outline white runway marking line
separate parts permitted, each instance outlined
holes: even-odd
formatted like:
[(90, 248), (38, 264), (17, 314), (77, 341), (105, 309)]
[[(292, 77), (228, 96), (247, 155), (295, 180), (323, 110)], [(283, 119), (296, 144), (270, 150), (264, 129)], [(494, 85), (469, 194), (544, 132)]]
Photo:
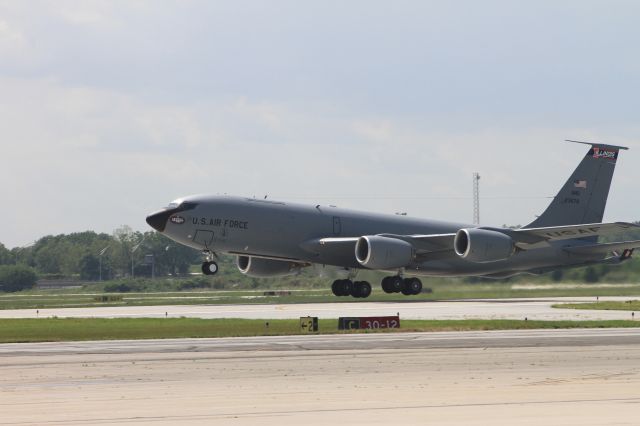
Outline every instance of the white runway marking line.
[(360, 345), (370, 343), (374, 348), (378, 345), (395, 343), (397, 347), (413, 348), (412, 344), (443, 341), (478, 342), (474, 347), (490, 345), (492, 341), (513, 340), (540, 340), (553, 341), (553, 346), (561, 347), (572, 342), (563, 342), (562, 339), (601, 339), (610, 338), (627, 339), (632, 338), (640, 344), (640, 331), (631, 329), (583, 329), (579, 330), (516, 330), (492, 331), (417, 333), (377, 334), (313, 335), (245, 337), (235, 338), (174, 339), (123, 341), (57, 342), (0, 344), (0, 356), (11, 356), (17, 353), (39, 355), (47, 353), (73, 352), (77, 353), (119, 351), (125, 350), (148, 351), (154, 353), (160, 353), (164, 351), (181, 351), (185, 352), (218, 348), (231, 350), (235, 349), (269, 345), (289, 346), (294, 349), (319, 350), (318, 346), (327, 345), (326, 349), (333, 350), (336, 344), (342, 345), (342, 350), (352, 344)]

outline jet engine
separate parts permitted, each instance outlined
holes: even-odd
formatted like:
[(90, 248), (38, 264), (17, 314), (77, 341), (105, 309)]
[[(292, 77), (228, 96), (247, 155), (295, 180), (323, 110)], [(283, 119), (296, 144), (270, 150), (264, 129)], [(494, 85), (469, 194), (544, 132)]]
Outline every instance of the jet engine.
[(474, 228), (468, 229), (460, 229), (456, 234), (454, 241), (454, 248), (457, 255), (466, 260), (478, 263), (485, 263), (498, 261), (506, 259), (512, 256), (515, 252), (515, 247), (514, 242), (511, 237), (502, 233), (494, 231)]
[(248, 256), (238, 256), (237, 259), (236, 264), (240, 272), (243, 274), (254, 277), (269, 277), (293, 275), (299, 272), (301, 268), (301, 265), (289, 261), (285, 261), (259, 258)]
[(386, 270), (404, 267), (411, 263), (414, 257), (414, 251), (413, 246), (409, 243), (399, 239), (380, 236), (364, 236), (359, 238), (356, 243), (355, 250), (356, 260), (363, 266), (370, 269), (377, 269)]

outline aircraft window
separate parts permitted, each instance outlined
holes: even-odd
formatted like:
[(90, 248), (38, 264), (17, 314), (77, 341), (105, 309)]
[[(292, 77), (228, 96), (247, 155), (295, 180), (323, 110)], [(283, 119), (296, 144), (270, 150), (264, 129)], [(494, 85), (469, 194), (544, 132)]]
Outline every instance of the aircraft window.
[(167, 210), (171, 210), (175, 213), (183, 211), (192, 210), (196, 208), (198, 204), (197, 203), (189, 202), (181, 202), (183, 203), (172, 202), (164, 209)]

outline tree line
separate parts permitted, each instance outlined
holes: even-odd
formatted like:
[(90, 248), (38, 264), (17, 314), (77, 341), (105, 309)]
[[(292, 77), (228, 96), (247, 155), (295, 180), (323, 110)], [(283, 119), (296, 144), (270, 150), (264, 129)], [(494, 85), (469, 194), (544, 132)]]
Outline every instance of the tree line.
[[(154, 231), (142, 232), (133, 231), (130, 227), (122, 226), (110, 234), (89, 231), (45, 236), (28, 246), (9, 249), (0, 243), (0, 291), (14, 291), (17, 287), (18, 278), (26, 283), (22, 288), (29, 288), (35, 284), (35, 277), (54, 279), (71, 278), (92, 281), (149, 277), (179, 276), (187, 274), (192, 266), (201, 263), (202, 259), (200, 252), (177, 243)], [(546, 282), (551, 281), (596, 282), (640, 282), (640, 262), (635, 258), (619, 266), (597, 265), (573, 269), (560, 269), (539, 277), (517, 276), (506, 281)], [(221, 272), (218, 278), (240, 282), (257, 280), (237, 273), (232, 256), (220, 256)], [(623, 235), (614, 235), (602, 238), (599, 242), (604, 242), (640, 239), (640, 232), (630, 232)], [(301, 276), (310, 279), (317, 274), (312, 267)], [(466, 281), (479, 282), (482, 278), (467, 278)]]
[(43, 278), (62, 278), (75, 277), (84, 280), (105, 280), (135, 276), (142, 277), (176, 275), (187, 274), (191, 265), (201, 261), (200, 253), (196, 250), (181, 245), (153, 231), (143, 232), (133, 231), (129, 226), (123, 226), (114, 231), (112, 235), (90, 231), (76, 233), (44, 236), (27, 247), (17, 247), (10, 250), (0, 243), (0, 265), (21, 265), (31, 267)]

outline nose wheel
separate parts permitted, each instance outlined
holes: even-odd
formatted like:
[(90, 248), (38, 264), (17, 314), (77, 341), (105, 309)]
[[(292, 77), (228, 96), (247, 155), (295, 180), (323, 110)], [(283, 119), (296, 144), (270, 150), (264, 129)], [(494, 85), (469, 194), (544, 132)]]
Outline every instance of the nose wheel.
[(203, 274), (208, 275), (215, 275), (218, 271), (218, 264), (213, 260), (218, 258), (217, 254), (209, 249), (205, 249), (202, 253), (203, 253), (204, 257), (205, 258), (201, 268)]
[(212, 261), (207, 261), (202, 263), (202, 270), (203, 274), (208, 275), (213, 275), (217, 273), (218, 271), (218, 266), (216, 262)]

